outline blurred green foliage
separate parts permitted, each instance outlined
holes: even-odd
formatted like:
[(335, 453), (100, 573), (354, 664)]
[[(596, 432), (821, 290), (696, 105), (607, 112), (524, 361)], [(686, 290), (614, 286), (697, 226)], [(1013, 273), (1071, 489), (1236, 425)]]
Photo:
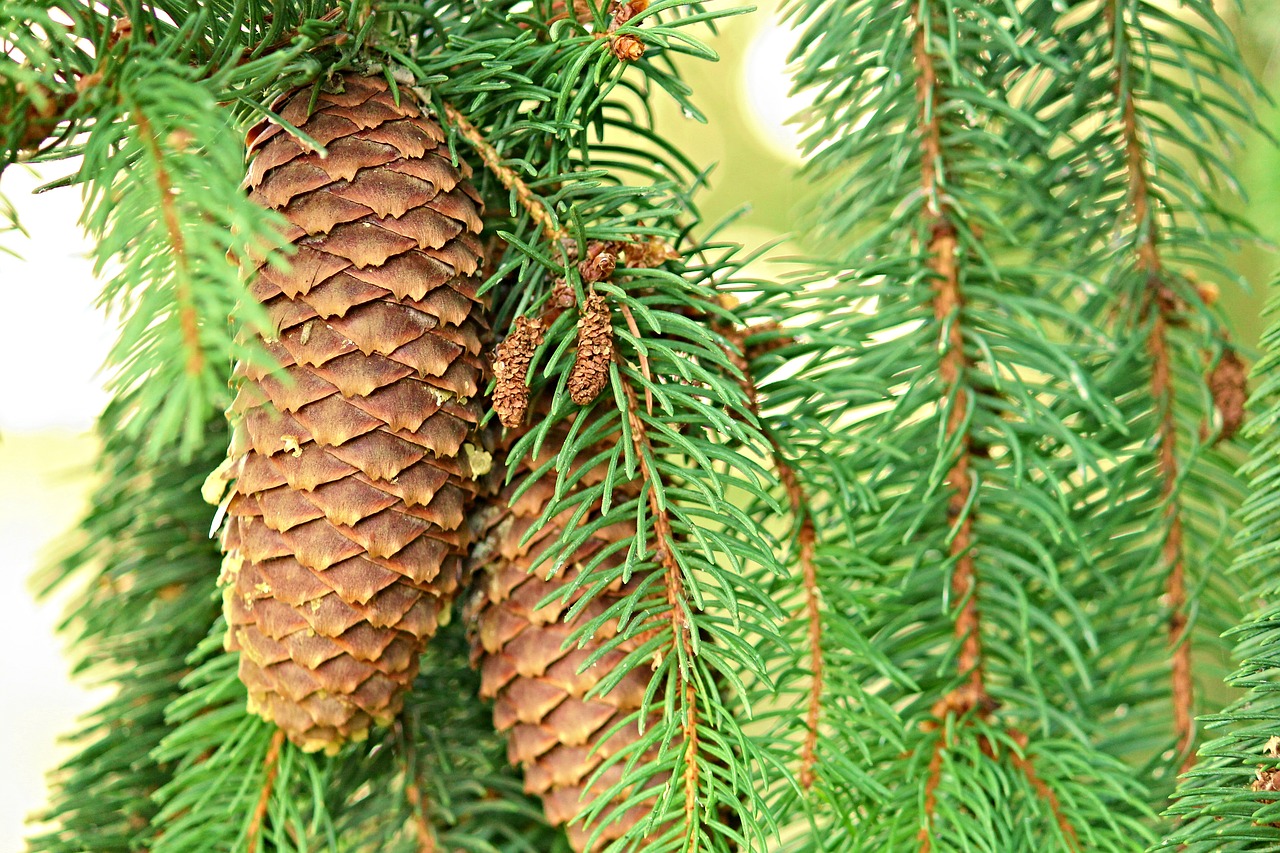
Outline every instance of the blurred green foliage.
[[(705, 125), (682, 115), (677, 107), (663, 100), (655, 104), (659, 125), (696, 163), (715, 164), (708, 177), (709, 190), (699, 199), (707, 221), (715, 222), (749, 204), (749, 208), (731, 231), (733, 238), (750, 245), (781, 237), (789, 239), (774, 256), (818, 254), (823, 247), (805, 232), (805, 223), (812, 220), (818, 189), (794, 177), (801, 156), (788, 157), (769, 138), (770, 119), (762, 117), (751, 101), (771, 100), (770, 93), (753, 91), (749, 78), (749, 63), (762, 59), (757, 49), (772, 29), (780, 27), (779, 0), (760, 0), (755, 14), (731, 18), (719, 24), (720, 36), (710, 41), (722, 58), (718, 64), (687, 62), (682, 70), (691, 85), (701, 96), (699, 104), (709, 120)], [(1222, 304), (1245, 347), (1255, 347), (1264, 326), (1261, 314), (1269, 286), (1280, 266), (1275, 246), (1280, 245), (1280, 147), (1261, 133), (1246, 128), (1240, 131), (1248, 144), (1229, 158), (1248, 198), (1242, 214), (1259, 230), (1260, 242), (1242, 248), (1235, 264), (1241, 275), (1241, 287), (1222, 294)], [(1240, 41), (1242, 52), (1268, 92), (1280, 97), (1280, 5), (1274, 0), (1242, 0), (1241, 6), (1223, 11)], [(1263, 124), (1275, 138), (1280, 138), (1280, 106), (1274, 101), (1256, 105)], [(804, 103), (792, 99), (791, 108), (799, 111)], [(768, 79), (774, 68), (758, 70)]]

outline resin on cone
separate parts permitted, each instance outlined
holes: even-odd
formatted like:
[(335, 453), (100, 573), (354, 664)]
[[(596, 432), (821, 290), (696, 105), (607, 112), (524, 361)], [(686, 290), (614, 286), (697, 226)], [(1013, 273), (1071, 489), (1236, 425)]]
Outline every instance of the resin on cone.
[(241, 383), (231, 414), (235, 427), (230, 455), (235, 486), (223, 535), (227, 647), (238, 652), (251, 710), (281, 727), (302, 749), (333, 749), (397, 715), (426, 641), (446, 618), (460, 582), (467, 541), (465, 515), (476, 488), (473, 460), (488, 460), (469, 443), (477, 422), (484, 310), (476, 295), (481, 258), (479, 197), (465, 179), (470, 171), (453, 164), (441, 128), (402, 87), (397, 98), (383, 78), (344, 74), (283, 96), (276, 112), (327, 149), (323, 157), (278, 124), (262, 124), (250, 133), (250, 197), (284, 215), (295, 251), (286, 270), (260, 262), (250, 288), (275, 325), (266, 363), (237, 365)]
[[(525, 478), (519, 475), (492, 500), (483, 537), (473, 550), (472, 564), (481, 574), (470, 608), (474, 661), (482, 673), (481, 696), (494, 700), (494, 727), (508, 735), (509, 760), (523, 767), (526, 792), (540, 796), (549, 822), (566, 825), (575, 851), (600, 850), (653, 811), (652, 797), (628, 809), (621, 817), (604, 825), (594, 848), (587, 845), (594, 827), (575, 820), (593, 800), (622, 779), (626, 759), (610, 764), (597, 779), (592, 779), (605, 761), (640, 738), (637, 718), (652, 671), (646, 664), (633, 669), (608, 693), (588, 698), (587, 693), (643, 641), (638, 637), (611, 651), (584, 671), (587, 660), (604, 644), (617, 636), (617, 622), (607, 621), (582, 648), (569, 640), (575, 629), (597, 617), (620, 598), (633, 593), (641, 578), (602, 590), (584, 610), (566, 621), (565, 615), (575, 599), (537, 606), (599, 559), (605, 566), (621, 564), (636, 530), (633, 520), (602, 527), (585, 540), (553, 578), (551, 556), (573, 517), (572, 507), (538, 527), (538, 521), (556, 489), (554, 467), (515, 497)], [(518, 474), (528, 474), (556, 458), (567, 430), (557, 430), (543, 444), (538, 459), (519, 462)], [(608, 467), (603, 463), (582, 475), (578, 489), (600, 484)], [(639, 484), (634, 481), (613, 492), (612, 505), (636, 498)], [(601, 518), (598, 505), (576, 523), (588, 527)]]

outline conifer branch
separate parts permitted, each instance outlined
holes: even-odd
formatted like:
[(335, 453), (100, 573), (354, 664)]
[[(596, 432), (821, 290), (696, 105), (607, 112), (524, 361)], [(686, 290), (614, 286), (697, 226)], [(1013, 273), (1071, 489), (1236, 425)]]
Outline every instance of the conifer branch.
[(547, 206), (514, 169), (504, 165), (500, 154), (471, 121), (451, 104), (444, 103), (444, 111), (447, 119), (474, 148), (487, 168), (502, 184), (509, 191), (514, 193), (518, 202), (541, 229), (547, 241), (558, 247), (565, 233), (556, 224), (555, 218)]
[(811, 789), (816, 779), (815, 767), (818, 761), (818, 745), (825, 689), (821, 596), (815, 557), (817, 534), (808, 496), (776, 433), (761, 416), (760, 393), (752, 368), (746, 341), (752, 328), (727, 330), (732, 345), (725, 351), (740, 372), (740, 382), (752, 414), (762, 421), (764, 433), (770, 448), (772, 465), (787, 496), (793, 522), (797, 524), (797, 544), (804, 600), (805, 631), (811, 681), (806, 704), (805, 729), (797, 778), (803, 788)]
[(1036, 793), (1048, 806), (1053, 817), (1069, 846), (1070, 853), (1076, 853), (1081, 849), (1078, 835), (1072, 822), (1064, 812), (1056, 792), (1040, 778), (1030, 757), (1025, 751), (1028, 741), (1027, 735), (1017, 731), (1010, 731), (1010, 736), (1024, 752), (1012, 752), (1012, 762), (1024, 775)]
[(622, 385), (626, 400), (630, 436), (640, 476), (644, 484), (653, 524), (653, 554), (663, 569), (664, 593), (677, 661), (672, 669), (676, 679), (675, 693), (683, 704), (684, 718), (681, 722), (684, 745), (683, 750), (684, 836), (696, 846), (697, 834), (694, 829), (698, 805), (699, 773), (698, 753), (699, 743), (697, 688), (690, 676), (689, 668), (695, 655), (692, 642), (692, 627), (689, 623), (687, 609), (689, 603), (685, 591), (682, 570), (676, 558), (677, 548), (670, 517), (660, 498), (662, 487), (649, 464), (654, 455), (646, 425), (641, 418), (638, 399), (630, 383), (624, 381)]
[(151, 156), (161, 215), (168, 237), (169, 248), (174, 258), (173, 287), (181, 334), (187, 353), (185, 364), (186, 373), (193, 379), (198, 379), (204, 369), (205, 362), (200, 340), (197, 310), (193, 301), (184, 236), (174, 200), (174, 187), (160, 146), (145, 111), (134, 105), (130, 110), (142, 142)]
[(1158, 246), (1158, 224), (1152, 209), (1147, 160), (1140, 135), (1135, 95), (1126, 77), (1123, 56), (1129, 49), (1129, 36), (1114, 2), (1108, 2), (1104, 13), (1114, 51), (1114, 95), (1120, 107), (1121, 135), (1124, 146), (1129, 205), (1132, 217), (1137, 271), (1146, 278), (1144, 314), (1149, 316), (1151, 327), (1147, 342), (1151, 365), (1150, 389), (1157, 416), (1158, 463), (1165, 530), (1160, 559), (1166, 573), (1165, 592), (1168, 616), (1168, 641), (1171, 647), (1171, 672), (1174, 727), (1183, 773), (1195, 764), (1194, 688), (1191, 669), (1191, 640), (1186, 630), (1188, 623), (1182, 524), (1178, 488), (1180, 473), (1177, 446), (1172, 360), (1167, 333), (1175, 303), (1164, 282), (1165, 273)]
[(960, 289), (957, 236), (949, 206), (944, 199), (946, 166), (937, 106), (939, 96), (937, 73), (929, 47), (928, 0), (921, 0), (912, 15), (914, 53), (922, 151), (921, 162), (921, 184), (930, 238), (927, 249), (929, 267), (935, 275), (934, 315), (946, 335), (939, 367), (940, 375), (951, 396), (947, 403), (946, 440), (958, 448), (945, 482), (953, 492), (949, 500), (948, 519), (956, 526), (948, 549), (953, 562), (952, 593), (962, 605), (955, 621), (955, 634), (961, 645), (957, 664), (962, 675), (968, 679), (965, 696), (958, 697), (962, 711), (985, 704), (982, 646), (979, 624), (978, 583), (972, 548), (974, 486), (970, 472), (971, 439), (966, 425), (970, 391), (965, 381), (969, 365), (965, 352), (962, 319), (965, 299)]

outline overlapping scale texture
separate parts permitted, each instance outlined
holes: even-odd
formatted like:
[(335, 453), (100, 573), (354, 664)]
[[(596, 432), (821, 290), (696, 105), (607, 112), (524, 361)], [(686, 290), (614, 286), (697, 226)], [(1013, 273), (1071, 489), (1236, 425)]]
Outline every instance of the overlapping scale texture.
[[(614, 762), (593, 780), (603, 763), (640, 738), (636, 711), (641, 708), (651, 673), (649, 665), (633, 668), (610, 692), (589, 698), (586, 694), (641, 642), (636, 637), (584, 669), (589, 658), (617, 635), (617, 622), (608, 620), (584, 647), (566, 643), (576, 628), (597, 617), (620, 598), (634, 592), (640, 578), (602, 590), (585, 609), (567, 620), (566, 614), (576, 597), (539, 608), (539, 603), (576, 578), (584, 567), (603, 557), (603, 566), (621, 563), (636, 527), (632, 520), (596, 529), (576, 550), (560, 573), (548, 579), (552, 561), (545, 559), (572, 521), (571, 508), (538, 527), (538, 520), (554, 493), (556, 475), (552, 469), (515, 497), (525, 478), (518, 476), (495, 498), (484, 536), (473, 551), (472, 562), (481, 575), (468, 611), (473, 633), (473, 660), (482, 672), (481, 696), (494, 700), (494, 727), (507, 733), (510, 762), (523, 766), (526, 791), (541, 797), (549, 822), (566, 825), (575, 851), (600, 850), (652, 811), (652, 798), (631, 807), (621, 817), (604, 826), (594, 846), (587, 846), (593, 828), (574, 821), (591, 801), (620, 781), (627, 761)], [(526, 474), (556, 458), (565, 434), (560, 431), (544, 442), (539, 459), (522, 461), (517, 467)], [(583, 474), (577, 489), (600, 483), (605, 474), (605, 464)], [(613, 506), (636, 496), (639, 484), (633, 483), (614, 493)], [(598, 506), (576, 523), (584, 527), (600, 521)]]
[(383, 79), (346, 74), (317, 89), (309, 85), (283, 98), (275, 108), (282, 117), (327, 148), (326, 156), (313, 152), (279, 124), (263, 124), (250, 133), (250, 197), (284, 215), (296, 252), (287, 271), (259, 263), (250, 291), (264, 304), (276, 331), (265, 343), (270, 363), (237, 366), (242, 382), (232, 409), (234, 490), (223, 535), (227, 648), (237, 651), (252, 710), (279, 725), (304, 750), (333, 749), (397, 715), (424, 645), (444, 618), (459, 587), (467, 545), (465, 515), (476, 488), (469, 442), (478, 419), (485, 312), (476, 295), (481, 258), (479, 198), (465, 179), (469, 172), (452, 164), (441, 127), (419, 109), (404, 88), (397, 99)]

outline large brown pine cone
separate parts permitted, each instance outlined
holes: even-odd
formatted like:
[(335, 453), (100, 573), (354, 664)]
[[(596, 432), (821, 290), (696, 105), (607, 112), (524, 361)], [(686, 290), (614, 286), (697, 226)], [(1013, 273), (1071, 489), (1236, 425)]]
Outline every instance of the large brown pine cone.
[[(482, 573), (469, 609), (474, 638), (473, 659), (482, 672), (481, 696), (495, 700), (494, 721), (497, 730), (507, 732), (510, 762), (523, 766), (526, 790), (541, 797), (548, 820), (555, 825), (573, 822), (593, 799), (621, 780), (626, 760), (611, 764), (593, 784), (590, 779), (601, 764), (640, 737), (635, 712), (641, 707), (652, 671), (646, 664), (631, 670), (612, 691), (589, 699), (585, 695), (642, 641), (639, 637), (624, 644), (581, 672), (585, 662), (604, 644), (617, 636), (617, 621), (606, 622), (583, 647), (566, 643), (575, 629), (598, 616), (620, 598), (633, 593), (641, 578), (603, 590), (583, 611), (566, 621), (565, 613), (578, 596), (539, 608), (538, 604), (577, 577), (583, 567), (605, 554), (603, 566), (621, 564), (636, 527), (633, 520), (602, 527), (583, 542), (555, 577), (546, 577), (553, 567), (552, 556), (574, 513), (570, 508), (535, 530), (528, 542), (521, 544), (553, 496), (556, 475), (553, 467), (510, 504), (525, 475), (556, 457), (566, 432), (559, 429), (543, 444), (538, 459), (520, 461), (516, 478), (491, 502), (486, 533), (473, 550), (472, 565)], [(650, 813), (654, 802), (650, 797), (604, 827), (594, 848), (587, 845), (593, 827), (576, 821), (567, 827), (575, 851), (599, 850)], [(613, 492), (612, 505), (635, 498), (639, 484), (632, 482)], [(608, 466), (601, 464), (584, 475), (577, 488), (599, 484)], [(598, 504), (576, 524), (585, 527), (601, 519)]]
[(395, 717), (417, 670), (419, 654), (457, 594), (466, 546), (464, 516), (476, 488), (469, 439), (477, 422), (481, 342), (487, 328), (475, 274), (481, 261), (479, 197), (464, 179), (470, 172), (452, 164), (442, 129), (401, 88), (398, 102), (383, 79), (346, 73), (328, 85), (307, 86), (281, 98), (278, 113), (328, 149), (326, 157), (312, 152), (278, 124), (263, 124), (250, 133), (250, 197), (284, 214), (295, 250), (288, 271), (261, 265), (250, 287), (278, 330), (266, 343), (270, 364), (237, 366), (242, 383), (231, 413), (236, 426), (230, 452), (237, 481), (224, 536), (228, 649), (240, 651), (240, 669), (252, 710), (277, 724), (303, 749), (332, 749)]

